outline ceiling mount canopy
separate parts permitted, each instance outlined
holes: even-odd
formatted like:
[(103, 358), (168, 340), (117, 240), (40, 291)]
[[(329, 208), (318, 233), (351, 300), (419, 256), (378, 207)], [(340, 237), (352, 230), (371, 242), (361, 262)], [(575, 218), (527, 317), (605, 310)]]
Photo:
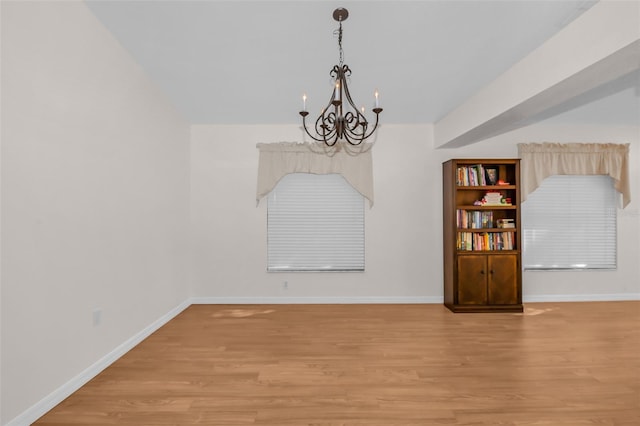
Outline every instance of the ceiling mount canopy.
[(375, 122), (372, 127), (365, 116), (365, 106), (358, 109), (351, 97), (347, 83), (351, 74), (351, 70), (343, 61), (344, 57), (342, 45), (342, 24), (349, 16), (348, 10), (344, 8), (337, 8), (333, 13), (333, 19), (340, 23), (336, 32), (338, 36), (339, 58), (339, 64), (334, 66), (330, 72), (334, 85), (329, 102), (322, 110), (320, 116), (316, 119), (315, 124), (310, 130), (305, 119), (309, 114), (306, 107), (307, 95), (303, 94), (303, 110), (298, 113), (302, 116), (302, 122), (305, 132), (315, 141), (322, 142), (328, 146), (333, 146), (339, 141), (347, 142), (352, 145), (359, 145), (373, 134), (378, 126), (379, 115), (383, 109), (379, 107), (379, 95), (377, 89), (374, 93), (375, 102), (372, 111), (375, 115)]
[(341, 22), (346, 20), (348, 18), (349, 14), (348, 10), (344, 8), (340, 7), (336, 9), (335, 9), (333, 13), (333, 17), (335, 21)]

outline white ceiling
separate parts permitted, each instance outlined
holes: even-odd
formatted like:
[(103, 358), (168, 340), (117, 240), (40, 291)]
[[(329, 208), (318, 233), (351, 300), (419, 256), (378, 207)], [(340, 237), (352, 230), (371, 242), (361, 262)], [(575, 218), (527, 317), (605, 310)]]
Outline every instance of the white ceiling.
[[(298, 122), (302, 93), (307, 93), (309, 111), (320, 111), (330, 97), (331, 83), (328, 72), (338, 61), (337, 38), (332, 34), (338, 25), (331, 16), (336, 7), (347, 7), (350, 15), (343, 25), (345, 61), (353, 71), (350, 87), (355, 102), (370, 108), (373, 102), (373, 92), (377, 87), (381, 93), (382, 121), (388, 123), (428, 123), (435, 122), (544, 42), (593, 5), (597, 0), (514, 0), (348, 1), (209, 1), (87, 1), (89, 8), (132, 55), (190, 122), (196, 124), (281, 124)], [(638, 73), (558, 109), (556, 114), (595, 101), (594, 105), (606, 99), (603, 111), (587, 111), (586, 115), (606, 119), (607, 114), (619, 121), (637, 121), (640, 87)]]

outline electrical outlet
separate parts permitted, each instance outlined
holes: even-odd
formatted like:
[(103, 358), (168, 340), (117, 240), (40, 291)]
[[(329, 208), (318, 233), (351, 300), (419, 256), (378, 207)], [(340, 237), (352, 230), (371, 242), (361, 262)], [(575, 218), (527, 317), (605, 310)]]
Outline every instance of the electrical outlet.
[(100, 325), (102, 320), (102, 309), (94, 309), (93, 314), (93, 326), (95, 327)]
[(283, 288), (284, 290), (288, 290), (288, 281), (284, 281), (283, 284)]

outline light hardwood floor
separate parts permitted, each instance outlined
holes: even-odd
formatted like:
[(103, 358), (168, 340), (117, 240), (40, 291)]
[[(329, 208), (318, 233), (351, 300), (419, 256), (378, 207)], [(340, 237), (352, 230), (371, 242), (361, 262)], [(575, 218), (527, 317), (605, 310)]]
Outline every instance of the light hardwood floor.
[(640, 425), (640, 302), (610, 302), (602, 303), (527, 303), (524, 314), (453, 314), (440, 305), (193, 305), (175, 318), (38, 421), (35, 425), (494, 425), (634, 425)]

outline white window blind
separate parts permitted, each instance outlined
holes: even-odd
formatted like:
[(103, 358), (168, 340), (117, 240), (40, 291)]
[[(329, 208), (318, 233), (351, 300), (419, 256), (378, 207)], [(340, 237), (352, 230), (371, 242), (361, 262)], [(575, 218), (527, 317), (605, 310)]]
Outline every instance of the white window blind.
[(315, 175), (317, 174), (295, 173), (284, 176), (268, 196), (268, 271), (364, 271), (364, 198), (340, 174)]
[(555, 175), (546, 178), (536, 190), (532, 192), (522, 206), (523, 252), (523, 264), (525, 270), (546, 269), (616, 269), (616, 231), (616, 211), (617, 193), (613, 186), (613, 180), (607, 175)]

